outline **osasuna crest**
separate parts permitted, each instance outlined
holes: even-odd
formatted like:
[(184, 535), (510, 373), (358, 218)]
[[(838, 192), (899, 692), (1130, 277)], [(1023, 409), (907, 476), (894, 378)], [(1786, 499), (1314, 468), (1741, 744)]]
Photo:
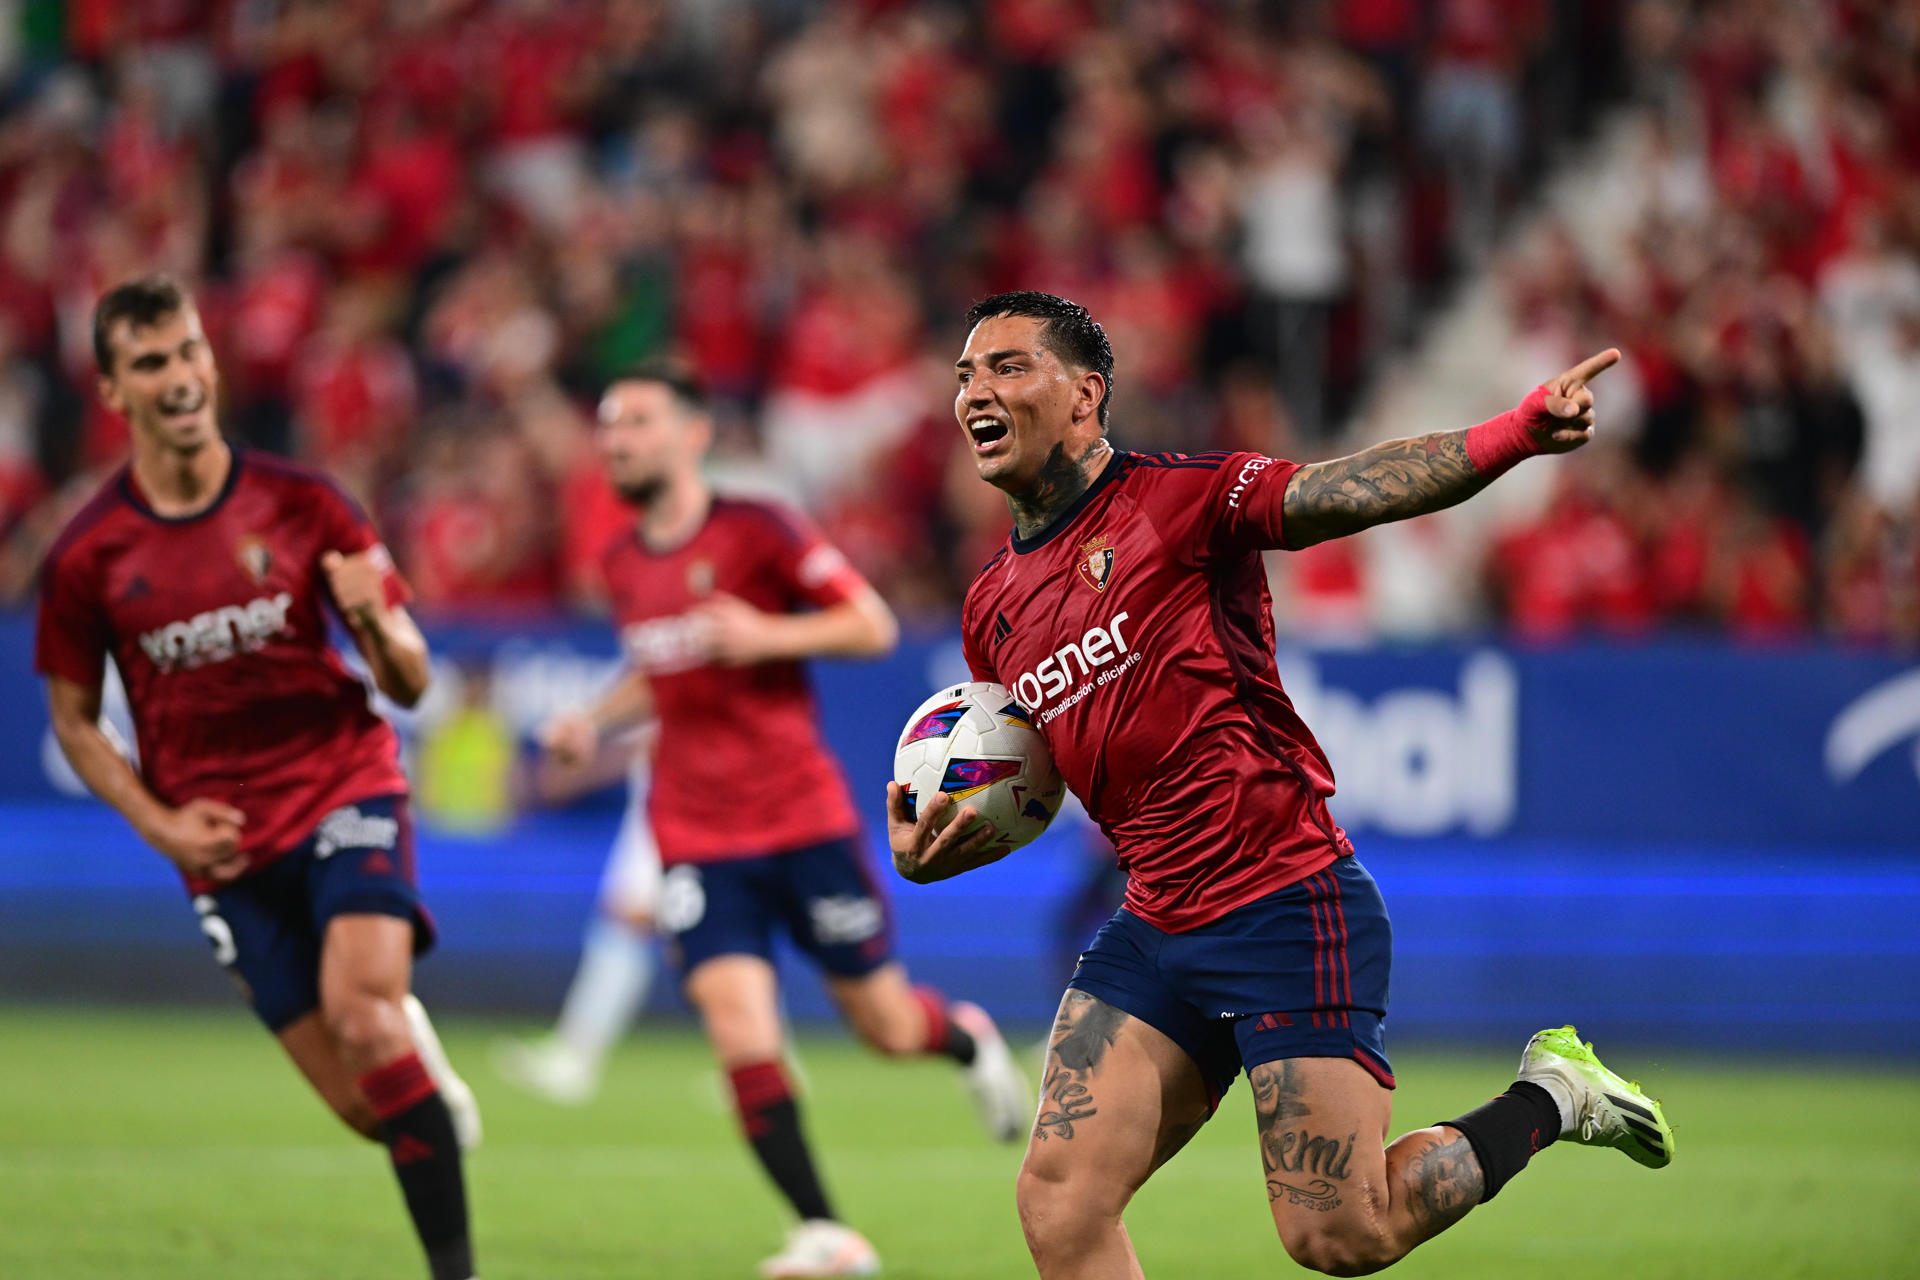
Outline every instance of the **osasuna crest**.
[(1080, 546), (1080, 557), (1077, 567), (1081, 578), (1096, 591), (1104, 591), (1113, 571), (1115, 554), (1105, 535), (1098, 535)]
[(694, 561), (688, 566), (686, 577), (687, 588), (696, 597), (706, 597), (713, 592), (715, 585), (715, 568), (712, 561), (702, 558)]
[(256, 535), (248, 535), (239, 541), (236, 550), (238, 561), (258, 585), (264, 583), (272, 563), (272, 554), (263, 539)]

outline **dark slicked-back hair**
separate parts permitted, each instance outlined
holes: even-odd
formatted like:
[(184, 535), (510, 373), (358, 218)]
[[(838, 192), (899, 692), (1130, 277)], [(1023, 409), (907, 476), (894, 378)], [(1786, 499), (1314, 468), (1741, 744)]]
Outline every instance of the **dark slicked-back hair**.
[(1059, 360), (1076, 368), (1101, 374), (1106, 386), (1097, 412), (1103, 432), (1107, 424), (1114, 380), (1114, 358), (1108, 336), (1084, 306), (1061, 297), (1038, 291), (1011, 291), (990, 296), (971, 305), (964, 320), (969, 332), (984, 320), (1002, 315), (1038, 318), (1046, 322), (1041, 337)]
[(608, 387), (629, 382), (653, 383), (665, 386), (682, 409), (690, 413), (705, 414), (709, 407), (709, 394), (704, 383), (691, 367), (680, 361), (664, 358), (643, 360), (628, 367), (611, 379)]
[(163, 274), (153, 274), (123, 282), (104, 295), (96, 305), (93, 319), (92, 340), (97, 365), (101, 373), (110, 375), (113, 370), (113, 354), (109, 339), (112, 326), (125, 322), (135, 329), (150, 327), (194, 304), (191, 294), (171, 277)]

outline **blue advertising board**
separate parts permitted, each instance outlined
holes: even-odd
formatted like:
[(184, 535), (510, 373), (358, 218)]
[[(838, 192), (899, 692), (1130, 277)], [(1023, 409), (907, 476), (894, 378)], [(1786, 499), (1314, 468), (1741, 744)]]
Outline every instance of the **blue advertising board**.
[[(1340, 784), (1332, 809), (1385, 889), (1397, 928), (1393, 1025), (1402, 1033), (1505, 1036), (1564, 1019), (1689, 1044), (1743, 1042), (1854, 1050), (1920, 1047), (1920, 667), (1893, 654), (1817, 648), (1744, 649), (1703, 640), (1532, 649), (1477, 643), (1333, 650), (1282, 649), (1282, 679), (1327, 751)], [(111, 975), (88, 963), (84, 990), (163, 996), (185, 979), (218, 988), (170, 872), (97, 803), (82, 797), (52, 742), (31, 663), (31, 620), (0, 616), (0, 928), (0, 994), (78, 991), (74, 956), (114, 957)], [(617, 818), (617, 791), (565, 810), (528, 813), (489, 836), (423, 829), (423, 881), (443, 925), (443, 954), (422, 967), (422, 989), (451, 1002), (532, 1008), (552, 999), (566, 976)], [(893, 885), (904, 956), (919, 975), (1033, 1022), (1043, 1019), (1100, 910), (1098, 849), (1071, 814), (1036, 844), (988, 870), (936, 886)], [(546, 619), (435, 627), (436, 692), (404, 725), (414, 737), (477, 696), (523, 737), (553, 710), (579, 702), (618, 667), (612, 635), (603, 624)], [(934, 687), (965, 675), (954, 635), (921, 634), (880, 663), (822, 664), (816, 674), (825, 728), (877, 833), (898, 722)], [(824, 1012), (818, 988), (797, 974), (795, 1013)]]

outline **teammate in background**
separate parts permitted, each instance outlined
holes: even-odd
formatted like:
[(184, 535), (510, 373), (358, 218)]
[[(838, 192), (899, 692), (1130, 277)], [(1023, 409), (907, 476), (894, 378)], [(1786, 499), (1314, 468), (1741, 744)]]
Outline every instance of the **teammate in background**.
[[(328, 641), (327, 609), (345, 621), (380, 690), (403, 706), (416, 704), (429, 680), (428, 648), (404, 607), (408, 593), (365, 515), (323, 475), (225, 442), (217, 424), (218, 371), (191, 296), (157, 275), (121, 284), (98, 302), (92, 330), (102, 399), (129, 421), (133, 457), (76, 516), (50, 550), (43, 570), (36, 648), (57, 738), (78, 775), (181, 871), (214, 954), (320, 1096), (355, 1131), (385, 1144), (435, 1280), (467, 1280), (474, 1274), (460, 1151), (480, 1134), (472, 1095), (451, 1071), (419, 1003), (409, 993), (412, 958), (432, 945), (434, 928), (416, 890), (408, 797), (395, 736)], [(116, 662), (132, 709), (140, 761), (137, 771), (99, 725), (104, 661)]]
[[(1299, 1264), (1334, 1275), (1361, 1275), (1389, 1265), (1484, 1202), (1556, 1138), (1619, 1148), (1643, 1166), (1666, 1166), (1674, 1141), (1657, 1102), (1605, 1069), (1568, 1026), (1532, 1037), (1510, 1089), (1463, 1116), (1386, 1143), (1394, 1082), (1381, 1034), (1388, 994), (1391, 930), (1377, 889), (1327, 810), (1334, 783), (1327, 759), (1279, 685), (1261, 549), (1298, 548), (1462, 502), (1526, 456), (1574, 450), (1592, 437), (1591, 379), (1619, 358), (1609, 349), (1537, 389), (1516, 409), (1477, 427), (1393, 442), (1306, 467), (1250, 453), (1146, 456), (1115, 450), (1105, 438), (1113, 359), (1106, 337), (1084, 308), (1046, 293), (1010, 293), (975, 304), (958, 370), (956, 412), (982, 478), (1006, 492), (1015, 530), (969, 589), (962, 638), (974, 678), (1008, 684), (1034, 715), (1070, 787), (1113, 841), (1130, 878), (1126, 901), (1085, 952), (1060, 1005), (1017, 1199), (1029, 1249), (1046, 1280), (1141, 1275), (1121, 1217), (1134, 1191), (1200, 1129), (1243, 1065), (1253, 1088), (1270, 1206), (1283, 1245)], [(931, 797), (913, 823), (896, 783), (889, 788), (891, 842), (899, 872), (920, 883), (950, 877), (1003, 856), (967, 807), (936, 835), (951, 797)]]
[(821, 739), (804, 660), (820, 656), (869, 657), (892, 649), (897, 629), (889, 608), (837, 551), (797, 517), (770, 504), (715, 495), (699, 469), (712, 435), (702, 388), (677, 368), (651, 365), (613, 383), (600, 405), (598, 437), (611, 482), (639, 514), (633, 529), (608, 547), (603, 569), (630, 670), (590, 708), (552, 721), (543, 739), (562, 763), (590, 757), (603, 733), (654, 715), (660, 724), (648, 811), (665, 867), (657, 920), (722, 1068), (728, 1073), (745, 1137), (800, 1221), (761, 1272), (770, 1277), (871, 1275), (880, 1265), (871, 1244), (836, 1218), (813, 1163), (786, 1071), (772, 947), (775, 931), (782, 931), (824, 971), (827, 988), (850, 1026), (872, 1048), (889, 1055), (941, 1054), (962, 1065), (988, 1130), (1005, 1141), (1022, 1134), (1032, 1096), (985, 1011), (911, 984), (893, 953), (888, 906), (865, 865), (856, 812), (841, 770)]
[(605, 1058), (644, 1006), (654, 976), (654, 935), (662, 872), (659, 851), (646, 815), (652, 735), (644, 732), (632, 748), (626, 809), (599, 888), (594, 917), (588, 926), (579, 963), (563, 1001), (554, 1031), (532, 1042), (505, 1041), (496, 1048), (496, 1066), (505, 1079), (555, 1103), (581, 1106), (597, 1094)]

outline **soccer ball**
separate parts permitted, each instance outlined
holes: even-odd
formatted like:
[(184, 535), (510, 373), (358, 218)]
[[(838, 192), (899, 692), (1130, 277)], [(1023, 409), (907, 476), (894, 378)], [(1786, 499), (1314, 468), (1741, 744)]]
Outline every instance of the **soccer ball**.
[(1006, 853), (1030, 843), (1046, 829), (1062, 804), (1066, 789), (1046, 745), (1027, 712), (1004, 685), (974, 681), (946, 687), (921, 704), (908, 720), (896, 750), (894, 777), (904, 789), (909, 815), (917, 818), (920, 807), (942, 790), (954, 798), (943, 823), (969, 805), (997, 832), (988, 849)]

